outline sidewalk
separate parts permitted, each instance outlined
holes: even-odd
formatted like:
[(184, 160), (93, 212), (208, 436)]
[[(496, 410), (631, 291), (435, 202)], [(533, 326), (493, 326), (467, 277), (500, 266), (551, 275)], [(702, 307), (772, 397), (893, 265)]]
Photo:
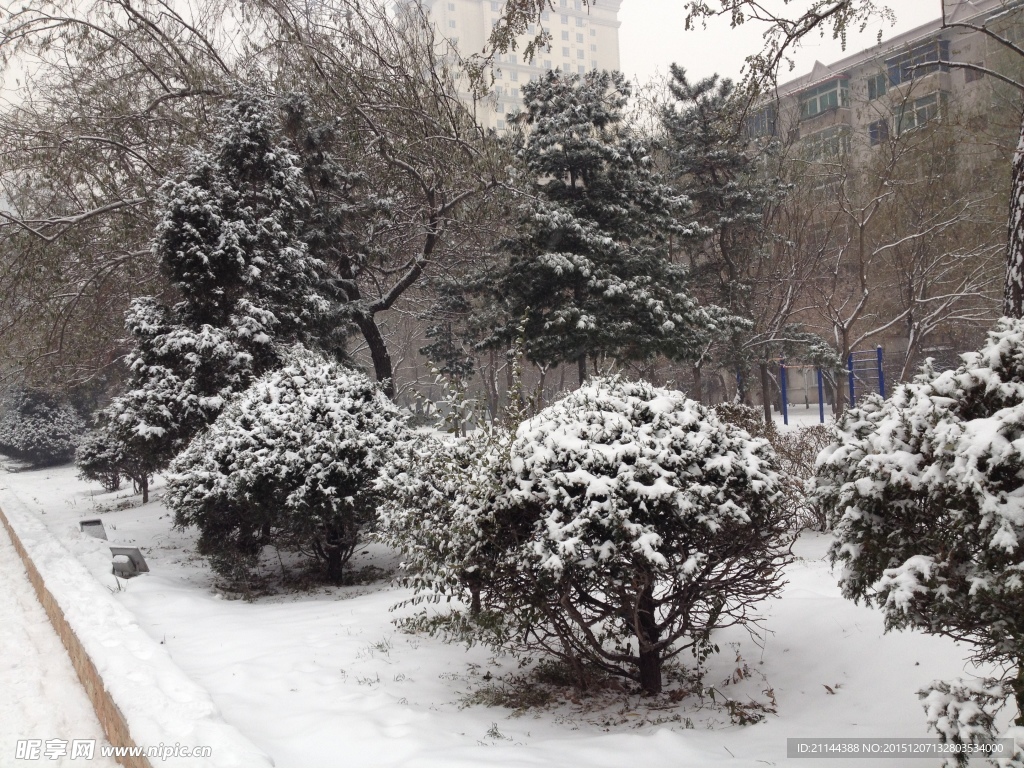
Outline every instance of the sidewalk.
[[(6, 531), (0, 525), (0, 690), (0, 765), (16, 768), (39, 765), (90, 768), (118, 768), (114, 759), (99, 756), (99, 747), (108, 743), (62, 644), (39, 603)], [(16, 760), (17, 741), (28, 739), (42, 740), (42, 751), (50, 739), (55, 752), (42, 752), (34, 759)], [(96, 739), (93, 759), (71, 758), (71, 741)], [(47, 758), (56, 752), (57, 760)]]

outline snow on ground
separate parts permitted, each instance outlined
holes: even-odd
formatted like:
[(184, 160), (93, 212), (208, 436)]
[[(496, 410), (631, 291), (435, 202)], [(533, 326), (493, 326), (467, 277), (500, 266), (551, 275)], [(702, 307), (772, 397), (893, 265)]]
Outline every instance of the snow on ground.
[[(824, 556), (830, 540), (822, 535), (805, 535), (798, 543), (783, 597), (765, 606), (767, 635), (761, 648), (744, 633), (715, 637), (723, 652), (712, 657), (703, 683), (738, 701), (767, 703), (774, 696), (778, 712), (755, 725), (733, 725), (726, 707), (691, 696), (675, 704), (621, 693), (603, 710), (577, 701), (569, 689), (557, 706), (523, 713), (467, 702), (468, 697), (516, 670), (511, 659), (493, 659), (488, 651), (397, 632), (390, 608), (410, 594), (383, 582), (240, 601), (222, 593), (207, 568), (189, 552), (190, 534), (175, 532), (158, 496), (143, 508), (135, 500), (106, 495), (76, 479), (73, 467), (10, 474), (2, 479), (98, 577), (116, 588), (100, 543), (77, 532), (77, 519), (100, 513), (112, 541), (141, 546), (153, 572), (122, 584), (115, 595), (193, 680), (206, 687), (226, 720), (273, 757), (278, 768), (333, 768), (337, 765), (428, 768), (519, 767), (570, 764), (615, 768), (634, 763), (638, 754), (653, 764), (696, 766), (865, 766), (863, 760), (786, 760), (787, 737), (927, 737), (917, 690), (937, 678), (952, 678), (973, 672), (964, 662), (968, 650), (943, 639), (915, 633), (884, 634), (881, 614), (843, 600)], [(379, 548), (368, 546), (356, 564), (394, 565)], [(871, 759), (871, 768), (894, 768), (904, 760)], [(937, 765), (939, 761), (919, 760), (914, 765)]]
[(95, 740), (93, 768), (116, 768), (116, 761), (99, 755), (100, 747), (108, 745), (96, 716), (60, 640), (38, 600), (20, 559), (5, 529), (0, 525), (0, 677), (3, 693), (0, 697), (0, 765), (8, 766), (14, 764), (18, 740), (54, 740), (55, 759), (40, 757), (49, 766), (72, 766), (81, 764), (82, 760), (71, 760), (71, 740)]

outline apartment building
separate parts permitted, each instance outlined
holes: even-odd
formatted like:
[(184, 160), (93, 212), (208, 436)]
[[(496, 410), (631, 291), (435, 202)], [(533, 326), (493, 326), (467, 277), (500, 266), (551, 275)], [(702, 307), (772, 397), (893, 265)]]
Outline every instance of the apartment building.
[[(550, 45), (539, 52), (531, 62), (524, 59), (522, 50), (538, 31), (536, 24), (531, 24), (515, 50), (496, 56), (493, 70), (494, 84), (491, 95), (481, 100), (474, 100), (467, 88), (464, 97), (473, 103), (478, 120), (484, 127), (504, 130), (509, 116), (522, 108), (521, 87), (551, 69), (581, 74), (589, 70), (618, 70), (619, 64), (618, 15), (622, 0), (553, 0), (554, 10), (544, 10), (539, 20), (540, 27), (551, 35)], [(504, 10), (504, 0), (422, 0), (423, 7), (427, 9), (440, 36), (454, 45), (463, 57), (482, 52), (494, 26)]]
[(1024, 39), (1024, 3), (1001, 0), (944, 0), (945, 26), (942, 17), (827, 65), (817, 61), (811, 72), (778, 85), (775, 99), (750, 115), (746, 129), (751, 138), (774, 136), (797, 147), (807, 161), (844, 155), (854, 162), (866, 158), (865, 152), (902, 133), (954, 112), (984, 121), (986, 107), (985, 73), (958, 65), (978, 65), (1000, 72), (1015, 56), (986, 33), (956, 24), (964, 23), (991, 30), (1012, 41)]
[[(873, 359), (876, 345), (884, 347), (886, 381), (907, 378), (925, 358), (934, 358), (939, 368), (957, 364), (959, 354), (974, 347), (996, 313), (1001, 282), (1009, 159), (1020, 125), (1020, 94), (999, 82), (993, 72), (1021, 81), (1024, 59), (980, 28), (1016, 43), (1024, 39), (1024, 3), (1019, 0), (946, 0), (934, 20), (831, 63), (816, 62), (811, 71), (779, 84), (774, 93), (747, 116), (747, 137), (785, 147), (804, 213), (802, 232), (786, 236), (800, 240), (799, 253), (818, 264), (802, 286), (802, 308), (790, 320), (835, 344), (844, 361), (849, 353)], [(789, 401), (813, 404), (818, 400), (814, 382), (790, 375)], [(878, 385), (869, 375), (863, 384), (869, 390)]]

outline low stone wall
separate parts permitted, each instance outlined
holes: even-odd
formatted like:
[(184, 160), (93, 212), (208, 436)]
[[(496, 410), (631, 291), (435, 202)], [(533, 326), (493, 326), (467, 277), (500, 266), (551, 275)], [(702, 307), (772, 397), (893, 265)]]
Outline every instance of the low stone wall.
[[(90, 700), (108, 741), (113, 745), (126, 747), (137, 746), (133, 740), (124, 717), (105, 687), (96, 667), (67, 621), (57, 601), (47, 589), (43, 579), (1, 507), (0, 519), (21, 559), (39, 601), (67, 651), (76, 672)], [(144, 757), (125, 756), (116, 758), (118, 762), (130, 768), (152, 768), (150, 761)]]
[[(128, 610), (33, 512), (0, 479), (0, 521), (9, 533), (41, 603), (64, 644), (111, 745), (152, 751), (150, 757), (118, 756), (119, 763), (136, 768), (272, 768), (274, 761), (236, 728), (224, 721), (209, 692), (190, 679), (171, 658), (166, 648), (151, 637)], [(205, 756), (176, 751), (178, 746), (205, 748)]]

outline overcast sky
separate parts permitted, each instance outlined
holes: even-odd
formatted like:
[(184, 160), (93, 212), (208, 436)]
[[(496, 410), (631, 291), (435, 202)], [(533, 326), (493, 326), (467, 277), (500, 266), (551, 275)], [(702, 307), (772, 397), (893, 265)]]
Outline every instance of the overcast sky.
[[(680, 63), (695, 78), (717, 73), (737, 79), (746, 56), (759, 49), (763, 43), (763, 27), (757, 27), (751, 22), (737, 29), (730, 29), (727, 23), (708, 24), (707, 29), (684, 30), (684, 0), (623, 0), (620, 15), (620, 64), (625, 76), (643, 83), (658, 73), (667, 74), (670, 62)], [(941, 13), (940, 0), (887, 0), (898, 18), (895, 27), (878, 20), (861, 35), (850, 33), (846, 53), (853, 53), (875, 45), (880, 28), (884, 40), (939, 17)], [(796, 67), (791, 73), (780, 72), (780, 83), (809, 72), (817, 58), (826, 64), (845, 56), (839, 43), (826, 34), (825, 40), (813, 34), (795, 55)], [(801, 3), (797, 0), (788, 7), (797, 8)], [(782, 0), (773, 0), (782, 9)]]

